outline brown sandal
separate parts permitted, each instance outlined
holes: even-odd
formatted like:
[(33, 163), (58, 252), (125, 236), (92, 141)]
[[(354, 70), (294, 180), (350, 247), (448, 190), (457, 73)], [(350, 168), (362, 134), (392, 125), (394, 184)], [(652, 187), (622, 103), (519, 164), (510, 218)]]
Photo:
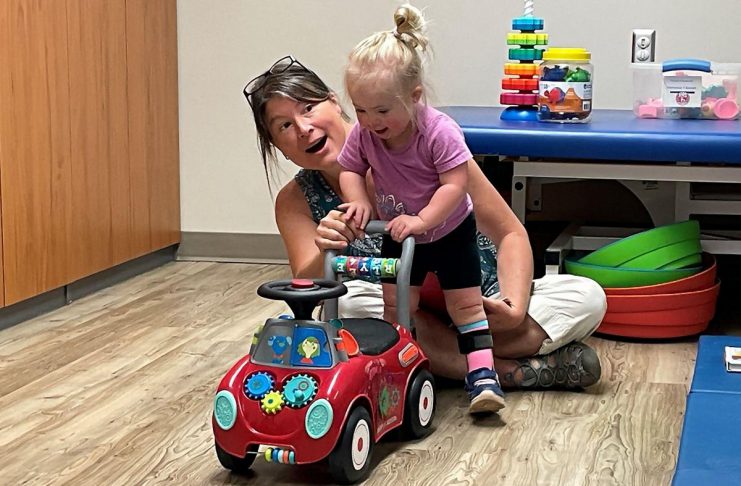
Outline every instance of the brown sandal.
[(505, 381), (520, 389), (575, 389), (588, 387), (598, 382), (601, 374), (601, 367), (599, 359), (594, 349), (581, 342), (573, 342), (546, 355), (516, 360), (518, 365), (514, 371), (505, 375)]

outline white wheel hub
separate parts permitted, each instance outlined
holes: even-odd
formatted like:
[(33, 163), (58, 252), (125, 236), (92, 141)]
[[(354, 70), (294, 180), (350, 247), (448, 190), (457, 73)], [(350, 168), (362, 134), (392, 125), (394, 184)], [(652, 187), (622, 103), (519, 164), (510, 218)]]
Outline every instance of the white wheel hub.
[(366, 420), (362, 419), (356, 424), (353, 434), (351, 447), (352, 447), (351, 455), (354, 469), (359, 471), (363, 468), (367, 461), (370, 449), (370, 432), (369, 425)]
[(425, 380), (421, 388), (418, 409), (418, 413), (420, 425), (426, 427), (430, 422), (434, 408), (435, 393), (432, 384), (429, 380)]

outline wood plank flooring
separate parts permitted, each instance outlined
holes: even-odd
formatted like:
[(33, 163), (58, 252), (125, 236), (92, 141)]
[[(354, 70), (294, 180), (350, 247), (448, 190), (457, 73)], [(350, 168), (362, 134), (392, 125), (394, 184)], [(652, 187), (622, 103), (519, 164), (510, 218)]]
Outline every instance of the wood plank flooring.
[[(237, 477), (222, 469), (214, 454), (210, 417), (215, 386), (232, 363), (247, 352), (253, 330), (268, 317), (283, 312), (285, 303), (263, 300), (254, 293), (262, 282), (289, 276), (287, 266), (176, 262), (96, 293), (49, 314), (0, 331), (0, 484), (132, 485), (137, 484), (216, 485), (227, 484), (284, 485), (332, 483), (324, 465), (284, 466), (256, 460), (251, 476)], [(419, 442), (384, 441), (375, 449), (375, 466), (367, 485), (669, 485), (676, 461), (686, 395), (694, 363), (696, 345), (693, 341), (662, 344), (629, 343), (590, 337), (603, 362), (602, 383), (584, 392), (509, 392), (506, 407), (498, 417), (472, 420), (467, 414), (462, 390), (456, 385), (440, 389), (435, 433)]]

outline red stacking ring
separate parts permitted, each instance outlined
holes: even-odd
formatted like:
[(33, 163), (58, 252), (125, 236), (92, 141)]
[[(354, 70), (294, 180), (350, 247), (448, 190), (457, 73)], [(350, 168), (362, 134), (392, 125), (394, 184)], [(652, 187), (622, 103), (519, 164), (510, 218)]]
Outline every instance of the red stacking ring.
[(534, 93), (533, 94), (525, 93), (502, 93), (500, 96), (500, 103), (506, 105), (533, 105), (537, 104), (538, 95)]

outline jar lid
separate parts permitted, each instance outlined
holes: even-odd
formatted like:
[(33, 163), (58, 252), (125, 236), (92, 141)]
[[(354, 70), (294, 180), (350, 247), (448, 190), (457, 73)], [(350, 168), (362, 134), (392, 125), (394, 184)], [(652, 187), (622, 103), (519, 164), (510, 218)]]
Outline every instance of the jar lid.
[(546, 50), (543, 55), (543, 60), (591, 60), (591, 53), (583, 48), (565, 48), (551, 47)]

